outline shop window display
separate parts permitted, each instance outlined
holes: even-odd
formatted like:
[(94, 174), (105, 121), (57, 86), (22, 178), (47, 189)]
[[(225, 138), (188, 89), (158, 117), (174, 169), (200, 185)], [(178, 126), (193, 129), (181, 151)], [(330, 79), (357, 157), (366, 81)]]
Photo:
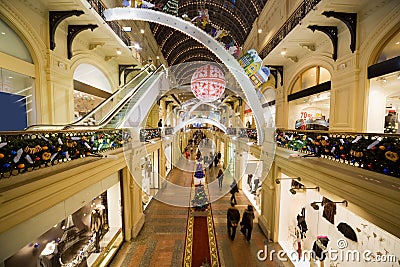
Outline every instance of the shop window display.
[(294, 126), (295, 129), (300, 130), (329, 130), (329, 122), (330, 100), (330, 92), (325, 92), (294, 100), (289, 103), (289, 107), (291, 111), (289, 117), (289, 124)]
[[(294, 266), (342, 266), (346, 267), (365, 266), (365, 262), (343, 258), (330, 258), (329, 253), (323, 253), (324, 250), (329, 251), (331, 250), (342, 251), (348, 256), (347, 252), (356, 251), (362, 253), (365, 251), (371, 251), (371, 259), (375, 259), (380, 255), (399, 255), (400, 250), (400, 239), (386, 232), (365, 219), (360, 217), (347, 209), (347, 201), (338, 201), (332, 196), (328, 199), (315, 190), (303, 190), (309, 186), (304, 186), (302, 190), (296, 190), (298, 194), (291, 194), (290, 190), (294, 184), (292, 179), (286, 175), (282, 175), (282, 180), (277, 186), (277, 190), (280, 194), (279, 231), (278, 241), (289, 257)], [(380, 266), (396, 266), (397, 262), (380, 263)]]
[[(288, 121), (289, 128), (294, 128), (298, 130), (329, 130), (330, 92), (320, 92), (293, 100), (289, 101), (289, 109), (290, 111)], [(306, 70), (302, 73), (299, 76), (294, 83), (290, 91), (290, 94), (294, 94), (311, 88), (330, 81), (331, 77), (328, 70), (320, 66), (316, 66)]]
[[(115, 245), (119, 246), (122, 241), (122, 237), (118, 238), (121, 234), (121, 223), (114, 223), (123, 219), (121, 218), (117, 219), (113, 218), (109, 222), (110, 216), (121, 216), (120, 212), (116, 213), (113, 211), (109, 214), (108, 204), (116, 202), (114, 200), (108, 201), (109, 196), (115, 197), (106, 191), (94, 199), (88, 204), (69, 216), (42, 235), (34, 240), (4, 262), (5, 266), (19, 266), (32, 267), (36, 266), (45, 267), (60, 267), (91, 266), (101, 262), (109, 251), (110, 247)], [(119, 190), (119, 184), (116, 184), (114, 189)], [(112, 242), (119, 240), (119, 244)]]

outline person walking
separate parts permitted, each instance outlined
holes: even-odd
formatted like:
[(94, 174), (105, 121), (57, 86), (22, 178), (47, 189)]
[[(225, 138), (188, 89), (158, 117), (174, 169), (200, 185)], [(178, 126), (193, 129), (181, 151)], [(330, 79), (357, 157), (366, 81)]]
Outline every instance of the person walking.
[(162, 121), (162, 119), (160, 119), (158, 123), (158, 127), (161, 128), (163, 126)]
[(236, 180), (233, 180), (233, 182), (231, 186), (231, 191), (230, 189), (231, 197), (230, 202), (235, 204), (236, 206), (237, 202), (237, 201), (235, 197), (235, 193), (238, 193), (239, 192), (238, 187)]
[(224, 176), (222, 169), (219, 169), (217, 176), (219, 189), (221, 190), (222, 188), (222, 184)]
[(240, 214), (239, 210), (235, 207), (235, 204), (231, 202), (231, 207), (228, 208), (227, 215), (227, 224), (228, 234), (229, 238), (233, 241), (235, 239), (236, 231), (237, 226), (240, 220)]
[(248, 242), (249, 240), (250, 242), (253, 226), (253, 219), (255, 218), (252, 205), (248, 205), (247, 210), (246, 208), (243, 214), (242, 219), (242, 220), (240, 224), (241, 226), (241, 230), (240, 230), (245, 236)]

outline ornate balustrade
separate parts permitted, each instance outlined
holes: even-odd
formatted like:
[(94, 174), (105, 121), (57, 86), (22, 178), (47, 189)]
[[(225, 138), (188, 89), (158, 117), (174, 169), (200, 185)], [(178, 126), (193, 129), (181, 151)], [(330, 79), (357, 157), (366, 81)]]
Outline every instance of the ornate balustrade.
[(130, 140), (130, 136), (129, 132), (122, 130), (106, 130), (86, 131), (70, 130), (72, 131), (44, 132), (39, 132), (35, 131), (29, 132), (8, 132), (0, 133), (0, 178), (7, 178), (11, 176), (64, 162), (89, 156), (96, 156), (103, 157), (98, 153), (121, 147)]
[(400, 177), (400, 162), (399, 158), (400, 152), (400, 135), (396, 134), (360, 133), (350, 133), (317, 131), (300, 131), (294, 130), (278, 129), (276, 132), (276, 141), (278, 146), (323, 158), (339, 162), (345, 164), (388, 175), (396, 177)]
[(322, 0), (305, 0), (292, 14), (287, 20), (275, 34), (261, 51), (259, 54), (261, 58), (265, 58), (287, 35), (299, 24), (300, 24), (302, 20), (309, 12), (315, 8), (315, 6)]
[(114, 21), (106, 21), (104, 14), (104, 12), (107, 8), (101, 1), (97, 0), (87, 0), (87, 1), (92, 7), (102, 18), (110, 27), (117, 35), (127, 46), (131, 45), (130, 39), (128, 34), (123, 30), (121, 25)]

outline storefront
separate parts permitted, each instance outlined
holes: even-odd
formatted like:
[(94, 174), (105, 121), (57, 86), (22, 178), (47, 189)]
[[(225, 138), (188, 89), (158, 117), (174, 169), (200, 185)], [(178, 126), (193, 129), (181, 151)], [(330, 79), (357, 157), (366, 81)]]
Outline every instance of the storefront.
[(142, 181), (141, 179), (142, 189), (142, 196), (143, 208), (145, 209), (150, 202), (153, 196), (157, 194), (157, 193), (160, 188), (161, 183), (159, 173), (159, 150), (154, 150), (156, 151), (149, 152), (146, 157), (142, 158), (141, 159)]
[(261, 188), (262, 162), (251, 154), (252, 153), (244, 152), (242, 153), (241, 162), (242, 170), (244, 170), (244, 174), (241, 180), (241, 188), (243, 192), (249, 200), (259, 213), (261, 209), (260, 205), (261, 193)]
[(4, 262), (5, 266), (21, 266), (30, 267), (41, 266), (45, 267), (64, 266), (72, 267), (75, 266), (106, 266), (123, 242), (121, 196), (120, 183), (118, 182), (102, 193), (95, 197), (84, 206), (68, 216), (46, 232), (28, 244)]
[(288, 128), (302, 130), (329, 130), (330, 99), (330, 91), (331, 87), (330, 78), (330, 74), (327, 69), (319, 66), (316, 66), (305, 71), (295, 80), (291, 92), (288, 96), (289, 107)]
[[(347, 267), (360, 266), (366, 266), (364, 251), (372, 252), (367, 255), (371, 261), (377, 260), (380, 256), (399, 255), (400, 239), (388, 233), (366, 220), (353, 213), (347, 209), (347, 201), (342, 199), (329, 199), (321, 195), (318, 187), (305, 187), (301, 182), (282, 173), (276, 184), (280, 205), (279, 210), (279, 228), (278, 241), (295, 266), (310, 266), (310, 260), (316, 264), (311, 266), (342, 266)], [(395, 266), (397, 262), (368, 263), (368, 266)], [(326, 249), (325, 258), (322, 252), (321, 248)]]
[(400, 42), (400, 33), (397, 33), (392, 39), (388, 41), (379, 56), (377, 63), (368, 67), (368, 77), (370, 84), (368, 102), (367, 132), (386, 133), (400, 133), (399, 126), (400, 100), (400, 69), (399, 65), (400, 59), (400, 54), (399, 50)]

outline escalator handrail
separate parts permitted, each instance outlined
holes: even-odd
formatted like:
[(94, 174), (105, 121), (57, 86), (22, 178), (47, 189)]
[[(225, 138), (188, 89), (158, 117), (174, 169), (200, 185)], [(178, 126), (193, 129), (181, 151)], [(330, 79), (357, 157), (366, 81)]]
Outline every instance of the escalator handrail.
[(118, 105), (117, 105), (113, 108), (99, 121), (98, 125), (102, 125), (105, 121), (108, 121), (108, 117), (114, 115), (124, 107), (127, 102), (129, 102), (133, 95), (137, 93), (141, 86), (146, 82), (153, 76), (158, 73), (161, 68), (161, 66), (154, 71), (154, 72), (149, 75), (138, 84), (121, 100), (120, 100)]
[[(146, 71), (148, 72), (151, 67), (156, 67), (152, 64), (148, 64), (143, 67), (143, 68), (141, 72), (137, 74), (137, 75), (126, 84), (121, 87), (117, 90), (109, 97), (103, 101), (90, 112), (83, 117), (77, 121), (69, 124), (58, 124), (60, 125), (52, 124), (35, 124), (31, 125), (24, 129), (24, 131), (34, 131), (45, 130), (46, 128), (50, 128), (47, 130), (59, 130), (72, 125), (79, 125), (80, 122), (85, 120), (91, 116), (98, 110), (104, 106), (106, 104), (112, 99), (114, 98), (116, 94), (123, 90), (127, 87), (131, 85), (136, 78)], [(31, 128), (36, 128), (38, 127), (40, 129), (33, 129)], [(145, 78), (145, 79), (149, 77), (149, 76)]]
[(135, 91), (131, 94), (130, 94), (129, 98), (124, 98), (124, 100), (121, 100), (119, 105), (115, 106), (118, 108), (115, 108), (106, 115), (100, 124), (94, 125), (71, 125), (73, 124), (66, 125), (65, 129), (87, 129), (89, 130), (102, 128), (107, 125), (110, 120), (127, 104), (135, 94), (140, 89), (143, 84), (147, 82), (150, 78), (154, 76), (160, 72), (160, 70), (164, 70), (166, 69), (164, 65), (160, 65), (153, 73), (141, 81), (136, 87), (133, 91)]
[[(131, 85), (141, 74), (147, 71), (151, 74), (153, 72), (149, 71), (151, 72), (148, 71), (153, 65), (149, 65), (151, 64), (147, 65), (146, 65), (143, 70), (139, 73), (131, 80), (125, 85), (112, 94), (111, 96), (106, 99), (90, 112), (83, 117), (79, 120), (75, 122), (68, 124), (69, 125), (82, 125), (83, 122), (88, 119), (94, 114), (101, 108), (113, 99), (116, 95), (127, 87)], [(148, 76), (145, 78), (146, 79)]]

